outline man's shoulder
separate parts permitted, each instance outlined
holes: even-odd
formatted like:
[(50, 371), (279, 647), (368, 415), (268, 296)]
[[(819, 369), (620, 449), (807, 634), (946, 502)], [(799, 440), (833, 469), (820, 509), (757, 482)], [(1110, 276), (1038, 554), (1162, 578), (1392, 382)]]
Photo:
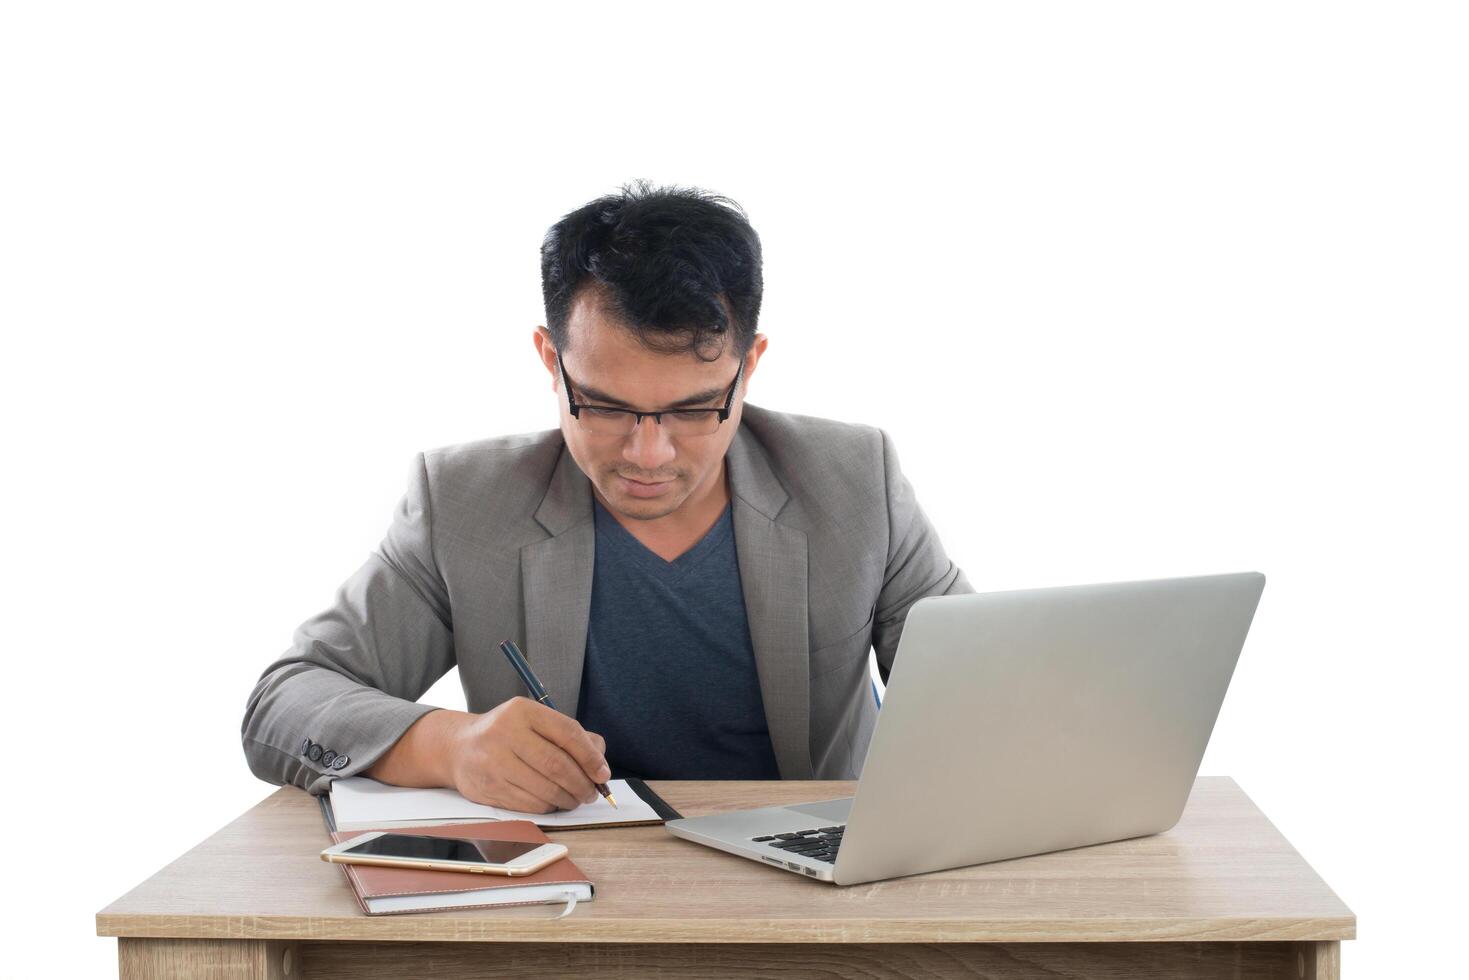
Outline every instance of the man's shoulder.
[(844, 460), (857, 466), (866, 466), (882, 457), (883, 432), (872, 425), (772, 410), (748, 404), (743, 407), (742, 425), (747, 426), (774, 462), (786, 460), (808, 464), (815, 458), (836, 463)]
[(529, 516), (542, 499), (562, 453), (564, 441), (559, 428), (537, 432), (505, 435), (446, 445), (424, 450), (424, 462), (433, 496), (442, 506), (462, 506), (480, 512), (490, 501), (498, 513), (507, 516), (519, 512)]
[(760, 447), (772, 473), (790, 495), (819, 510), (834, 508), (862, 508), (880, 505), (885, 499), (884, 432), (875, 426), (746, 406), (742, 421)]
[[(756, 446), (745, 452), (732, 475), (732, 489), (767, 516), (806, 533), (811, 553), (831, 568), (886, 552), (890, 504), (890, 484), (885, 431), (875, 426), (759, 409), (745, 418)], [(772, 483), (778, 483), (785, 493), (773, 492)]]
[(541, 431), (497, 436), (436, 447), (424, 450), (424, 456), (439, 465), (454, 468), (481, 469), (523, 464), (528, 460), (544, 457), (554, 461), (559, 455), (564, 440), (559, 429), (549, 429)]

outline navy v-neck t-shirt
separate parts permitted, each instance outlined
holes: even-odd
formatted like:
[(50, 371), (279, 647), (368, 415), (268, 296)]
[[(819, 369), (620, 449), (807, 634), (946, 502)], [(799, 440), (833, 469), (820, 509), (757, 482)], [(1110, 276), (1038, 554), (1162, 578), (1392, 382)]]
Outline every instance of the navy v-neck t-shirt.
[(583, 727), (605, 737), (607, 761), (615, 778), (704, 779), (780, 779), (768, 730), (743, 600), (730, 506), (701, 540), (673, 562), (667, 562), (638, 540), (594, 499), (596, 541), (593, 582), (586, 650), (577, 716)]

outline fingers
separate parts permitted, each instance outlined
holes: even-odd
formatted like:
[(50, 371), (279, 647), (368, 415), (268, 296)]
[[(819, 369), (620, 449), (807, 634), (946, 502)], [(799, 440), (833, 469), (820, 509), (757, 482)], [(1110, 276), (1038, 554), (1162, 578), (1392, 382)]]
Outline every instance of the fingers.
[(523, 772), (530, 771), (517, 759), (511, 756), (497, 766), (493, 778), (483, 778), (481, 773), (468, 774), (456, 782), (456, 787), (465, 798), (477, 803), (528, 813), (545, 813), (558, 809), (558, 804), (526, 790), (514, 780)]
[(561, 789), (574, 800), (573, 806), (594, 801), (598, 795), (593, 784), (579, 764), (556, 744), (539, 737), (532, 743), (516, 747), (517, 754), (535, 773)]
[[(541, 772), (534, 766), (522, 759), (522, 764), (514, 768), (513, 772), (506, 775), (505, 780), (515, 789), (535, 800), (540, 805), (530, 812), (546, 812), (557, 809), (567, 810), (576, 808), (584, 801), (565, 787)], [(592, 795), (596, 795), (593, 788)]]
[(605, 755), (605, 742), (600, 735), (585, 731), (575, 720), (534, 701), (518, 696), (473, 719), (463, 730), (455, 749), (454, 784), (468, 799), (531, 813), (544, 813), (556, 809), (570, 809), (599, 799), (594, 783), (611, 778)]
[(494, 800), (489, 804), (507, 809), (525, 813), (547, 813), (557, 809), (556, 805), (540, 798), (503, 779), (494, 793)]
[(610, 778), (610, 769), (605, 758), (605, 743), (600, 736), (588, 732), (572, 718), (541, 705), (536, 705), (541, 709), (532, 715), (532, 726), (534, 730), (559, 748), (564, 754), (572, 759), (588, 782), (603, 782)]

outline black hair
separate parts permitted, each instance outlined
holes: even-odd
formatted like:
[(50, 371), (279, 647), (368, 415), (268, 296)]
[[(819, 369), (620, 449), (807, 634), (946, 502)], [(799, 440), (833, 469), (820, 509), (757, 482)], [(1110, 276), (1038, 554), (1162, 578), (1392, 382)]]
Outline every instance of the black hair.
[(542, 286), (548, 330), (558, 351), (567, 350), (569, 317), (574, 299), (582, 287), (593, 288), (605, 311), (633, 332), (644, 346), (661, 353), (693, 352), (705, 361), (719, 358), (732, 337), (736, 356), (744, 356), (753, 344), (763, 290), (760, 241), (743, 210), (734, 200), (695, 188), (654, 187), (644, 179), (623, 185), (619, 193), (601, 197), (562, 217), (546, 233), (541, 248)]

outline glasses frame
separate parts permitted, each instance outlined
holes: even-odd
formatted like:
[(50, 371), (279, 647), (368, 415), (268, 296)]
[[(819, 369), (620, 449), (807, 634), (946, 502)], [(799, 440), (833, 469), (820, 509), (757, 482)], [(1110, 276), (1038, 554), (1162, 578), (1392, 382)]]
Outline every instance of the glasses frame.
[[(693, 412), (717, 414), (719, 424), (723, 424), (730, 416), (740, 380), (743, 373), (744, 359), (742, 358), (730, 388), (725, 405), (721, 408), (683, 408), (646, 412), (612, 406), (578, 403), (572, 396), (573, 383), (566, 372), (561, 353), (557, 351), (558, 366), (566, 392), (570, 413), (574, 419), (580, 420), (580, 411), (584, 408), (593, 408), (603, 412), (612, 412), (634, 416), (634, 424), (626, 435), (634, 434), (644, 418), (651, 417), (661, 427), (663, 414), (680, 414)], [(716, 429), (698, 435), (713, 435)]]

